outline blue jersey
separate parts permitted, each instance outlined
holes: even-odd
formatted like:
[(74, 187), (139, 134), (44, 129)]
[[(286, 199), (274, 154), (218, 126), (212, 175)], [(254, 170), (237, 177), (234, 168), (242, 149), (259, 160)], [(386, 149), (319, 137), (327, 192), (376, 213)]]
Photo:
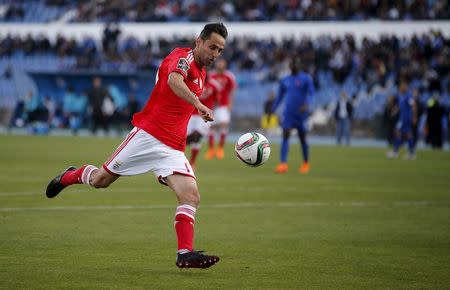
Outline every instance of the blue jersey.
[[(271, 110), (274, 112), (283, 100), (285, 97), (284, 119), (303, 119), (308, 117), (312, 103), (312, 98), (314, 94), (314, 85), (311, 76), (304, 72), (300, 72), (297, 74), (284, 77), (280, 82), (278, 93)], [(300, 111), (300, 108), (305, 105), (307, 106), (307, 110), (303, 112)]]
[(399, 94), (398, 98), (399, 110), (399, 120), (404, 124), (409, 123), (407, 124), (412, 123), (413, 117), (413, 107), (414, 101), (412, 95), (408, 90), (407, 92), (403, 94)]

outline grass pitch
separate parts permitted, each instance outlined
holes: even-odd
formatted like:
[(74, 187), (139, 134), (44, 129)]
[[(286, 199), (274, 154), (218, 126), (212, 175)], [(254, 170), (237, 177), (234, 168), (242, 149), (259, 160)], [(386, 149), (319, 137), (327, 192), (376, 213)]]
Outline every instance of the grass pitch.
[(365, 148), (342, 148), (319, 146), (311, 147), (312, 171), (307, 177), (297, 173), (300, 157), (298, 145), (291, 146), (290, 171), (286, 176), (271, 173), (277, 161), (279, 148), (273, 144), (271, 160), (260, 168), (249, 168), (235, 158), (230, 145), (227, 149), (225, 161), (199, 161), (196, 173), (202, 195), (202, 204), (196, 217), (196, 249), (204, 249), (221, 257), (220, 263), (208, 270), (178, 270), (175, 265), (176, 240), (173, 225), (176, 197), (169, 189), (158, 184), (152, 174), (122, 178), (106, 190), (95, 190), (83, 185), (70, 187), (54, 200), (48, 200), (43, 193), (48, 181), (70, 164), (78, 166), (85, 162), (100, 165), (114, 150), (122, 139), (61, 137), (0, 136), (0, 289), (40, 288), (45, 289), (75, 288), (80, 289), (268, 289), (449, 289), (450, 283), (450, 154), (446, 152), (419, 151), (417, 161), (385, 160), (383, 149)]

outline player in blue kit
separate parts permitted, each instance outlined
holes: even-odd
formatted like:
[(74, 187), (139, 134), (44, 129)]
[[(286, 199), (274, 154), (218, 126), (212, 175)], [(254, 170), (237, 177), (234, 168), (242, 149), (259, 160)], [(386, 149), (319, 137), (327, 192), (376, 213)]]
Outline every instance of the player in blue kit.
[(299, 172), (303, 174), (308, 173), (310, 169), (309, 158), (309, 146), (306, 139), (308, 128), (308, 119), (312, 104), (312, 98), (314, 94), (314, 87), (312, 77), (308, 74), (301, 70), (301, 60), (295, 57), (290, 64), (291, 74), (281, 79), (277, 96), (272, 107), (272, 111), (275, 112), (277, 108), (285, 98), (285, 106), (281, 121), (281, 125), (283, 129), (280, 162), (275, 169), (275, 173), (285, 173), (289, 170), (287, 160), (289, 149), (289, 143), (290, 133), (292, 129), (296, 129), (299, 137), (303, 156), (303, 163), (299, 168)]
[(399, 85), (399, 93), (397, 97), (397, 101), (399, 108), (399, 118), (395, 128), (394, 137), (393, 150), (387, 153), (387, 158), (397, 158), (399, 150), (402, 144), (404, 139), (406, 139), (408, 143), (408, 154), (405, 158), (411, 160), (415, 159), (415, 148), (413, 138), (413, 125), (416, 120), (416, 112), (415, 103), (411, 92), (408, 88), (408, 83), (406, 79), (401, 79)]

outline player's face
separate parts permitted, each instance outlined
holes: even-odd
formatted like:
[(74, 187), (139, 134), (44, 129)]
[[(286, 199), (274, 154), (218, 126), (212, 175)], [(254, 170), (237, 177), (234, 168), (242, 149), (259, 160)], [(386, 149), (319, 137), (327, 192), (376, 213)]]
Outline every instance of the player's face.
[(400, 85), (399, 89), (401, 93), (405, 93), (407, 91), (407, 87), (408, 88), (406, 83), (405, 82), (401, 82)]
[(200, 38), (197, 39), (197, 48), (199, 51), (199, 56), (201, 64), (202, 65), (210, 66), (219, 57), (223, 50), (225, 45), (225, 39), (217, 33), (212, 33), (209, 39), (204, 40)]

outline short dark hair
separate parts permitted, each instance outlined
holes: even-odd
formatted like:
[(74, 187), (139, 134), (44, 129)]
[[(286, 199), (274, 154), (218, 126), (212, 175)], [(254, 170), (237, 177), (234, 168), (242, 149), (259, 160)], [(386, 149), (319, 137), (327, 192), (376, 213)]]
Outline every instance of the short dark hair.
[(292, 74), (296, 74), (301, 70), (303, 65), (302, 60), (299, 56), (294, 56), (291, 61), (290, 66), (291, 72)]
[(223, 23), (219, 22), (217, 23), (210, 23), (206, 24), (200, 34), (200, 37), (204, 40), (205, 40), (209, 39), (212, 33), (216, 33), (223, 37), (225, 39), (227, 38), (228, 34), (227, 29)]

